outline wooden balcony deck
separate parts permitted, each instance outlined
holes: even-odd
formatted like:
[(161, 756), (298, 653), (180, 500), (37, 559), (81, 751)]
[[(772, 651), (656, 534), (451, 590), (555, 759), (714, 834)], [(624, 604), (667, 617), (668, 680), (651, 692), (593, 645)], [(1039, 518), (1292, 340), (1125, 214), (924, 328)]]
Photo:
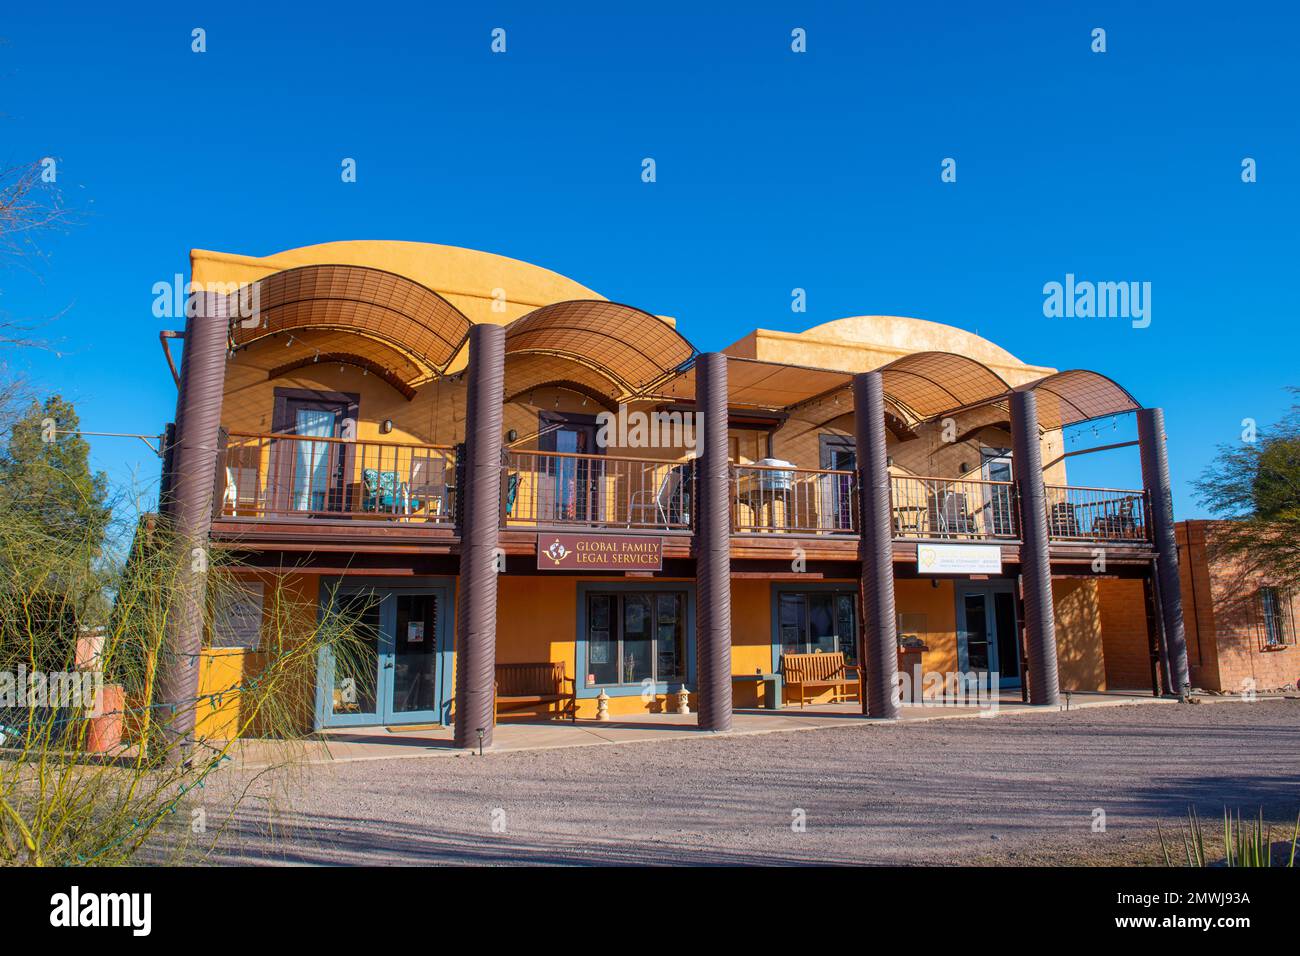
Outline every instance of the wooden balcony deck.
[[(213, 531), (217, 540), (253, 550), (449, 555), (458, 553), (454, 448), (450, 447), (281, 435), (230, 434), (218, 473)], [(690, 558), (694, 493), (694, 461), (532, 451), (509, 451), (502, 465), (501, 542), (507, 554), (532, 553), (538, 533), (550, 531), (659, 535), (667, 558)], [(733, 556), (740, 560), (787, 561), (796, 550), (809, 560), (856, 561), (859, 523), (855, 472), (747, 464), (732, 466), (731, 501)], [(918, 542), (995, 543), (1003, 547), (1004, 563), (1019, 561), (1019, 503), (1013, 483), (895, 475), (891, 486), (896, 561), (914, 560)], [(1046, 502), (1053, 561), (1090, 563), (1099, 544), (1111, 560), (1148, 560), (1147, 499), (1144, 491), (1047, 485)]]

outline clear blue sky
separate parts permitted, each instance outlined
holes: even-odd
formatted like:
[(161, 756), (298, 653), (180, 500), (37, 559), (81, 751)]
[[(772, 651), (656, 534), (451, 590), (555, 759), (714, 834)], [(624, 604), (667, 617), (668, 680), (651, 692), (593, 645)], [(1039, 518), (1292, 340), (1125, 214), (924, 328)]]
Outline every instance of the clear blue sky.
[[(58, 317), (44, 332), (63, 354), (31, 352), (16, 359), (37, 385), (75, 399), (87, 430), (157, 432), (174, 411), (175, 391), (157, 345), (151, 286), (186, 268), (192, 246), (258, 255), (316, 242), (361, 238), (429, 241), (489, 250), (550, 267), (616, 299), (674, 316), (699, 349), (719, 349), (754, 327), (794, 330), (851, 314), (913, 315), (979, 332), (1030, 363), (1098, 369), (1127, 385), (1142, 403), (1166, 408), (1179, 516), (1198, 514), (1189, 487), (1219, 443), (1238, 439), (1243, 417), (1268, 423), (1284, 410), (1296, 373), (1300, 28), (1293, 5), (1278, 3), (735, 4), (653, 3), (621, 15), (590, 5), (384, 3), (291, 5), (235, 3), (11, 4), (0, 19), (0, 162), (58, 157), (62, 194), (80, 221), (43, 239), (44, 261), (0, 270), (0, 306), (12, 319)], [(1042, 286), (1070, 272), (1084, 279), (1152, 282), (1152, 325), (1139, 330), (1123, 319), (1044, 319)], [(116, 479), (156, 480), (157, 463), (139, 442), (96, 440), (93, 459)], [(1129, 485), (1137, 481), (1135, 451), (1077, 458), (1073, 481)], [(341, 158), (357, 158), (358, 183), (340, 182)], [(492, 28), (507, 29), (507, 54), (489, 52)], [(791, 313), (792, 288), (807, 289), (808, 313)], [(192, 28), (207, 29), (207, 53), (190, 52)], [(808, 53), (790, 51), (792, 28), (806, 28)], [(1258, 161), (1258, 183), (1241, 182), (1242, 158)], [(641, 159), (657, 160), (658, 182), (641, 183)], [(1107, 53), (1090, 52), (1092, 28), (1107, 30)], [(940, 182), (943, 158), (957, 159), (957, 183)]]

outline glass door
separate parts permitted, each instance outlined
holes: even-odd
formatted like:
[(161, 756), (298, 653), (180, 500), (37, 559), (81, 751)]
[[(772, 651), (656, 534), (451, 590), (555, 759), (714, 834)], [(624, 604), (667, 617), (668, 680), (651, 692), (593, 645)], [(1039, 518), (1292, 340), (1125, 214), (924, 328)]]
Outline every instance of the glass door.
[[(821, 479), (823, 492), (821, 527), (836, 530), (850, 530), (853, 526), (853, 479), (849, 474), (823, 475)], [(824, 470), (844, 472), (856, 471), (856, 447), (852, 438), (822, 434), (819, 438), (819, 467)]]
[(335, 608), (341, 627), (353, 627), (353, 636), (346, 641), (336, 641), (332, 647), (324, 649), (319, 663), (318, 724), (322, 726), (344, 726), (380, 723), (379, 693), (381, 680), (382, 646), (382, 597), (372, 592), (354, 592), (336, 596)]
[(305, 516), (326, 517), (349, 511), (350, 489), (347, 482), (353, 465), (353, 449), (349, 442), (339, 440), (350, 438), (355, 430), (356, 404), (347, 398), (278, 396), (273, 416), (273, 431), (278, 435), (295, 437), (274, 439), (271, 444), (268, 497), (275, 509)]
[(980, 587), (972, 586), (958, 587), (958, 638), (959, 668), (964, 674), (994, 672), (999, 675), (999, 686), (1018, 686), (1020, 678), (1019, 631), (1014, 592), (1011, 584)]
[(324, 650), (319, 664), (318, 689), (318, 725), (324, 727), (449, 722), (450, 694), (445, 685), (450, 675), (450, 607), (447, 587), (428, 588), (370, 589), (340, 593), (335, 605), (359, 631), (353, 639)]
[(539, 450), (562, 453), (546, 463), (550, 473), (552, 500), (549, 509), (543, 509), (546, 517), (565, 522), (594, 522), (599, 520), (599, 486), (601, 470), (598, 460), (588, 457), (603, 453), (597, 445), (594, 417), (542, 412), (540, 423)]
[(966, 673), (981, 673), (996, 669), (996, 650), (990, 639), (990, 630), (988, 622), (988, 595), (982, 591), (964, 591), (961, 596), (959, 611), (961, 619), (959, 623), (959, 669)]
[[(1009, 536), (1014, 531), (1013, 500), (1010, 484), (984, 485), (984, 504), (988, 518), (986, 530), (994, 535)], [(1009, 450), (1002, 449), (982, 448), (981, 453), (981, 476), (987, 482), (1011, 482), (1013, 477), (1012, 460)]]
[(437, 639), (439, 618), (446, 610), (440, 591), (405, 592), (392, 595), (394, 623), (391, 650), (391, 661), (387, 665), (392, 677), (385, 699), (385, 722), (394, 723), (437, 719), (438, 705), (438, 666)]

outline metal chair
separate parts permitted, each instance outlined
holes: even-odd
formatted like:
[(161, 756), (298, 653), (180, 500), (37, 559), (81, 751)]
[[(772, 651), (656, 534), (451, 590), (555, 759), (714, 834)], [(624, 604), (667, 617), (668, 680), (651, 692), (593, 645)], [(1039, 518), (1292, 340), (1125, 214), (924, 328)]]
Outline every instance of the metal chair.
[[(684, 468), (689, 466), (677, 465), (666, 470), (657, 491), (641, 490), (635, 491), (631, 496), (629, 504), (628, 528), (637, 522), (637, 514), (656, 513), (665, 530), (670, 530), (672, 523), (671, 517), (684, 479)], [(682, 519), (689, 524), (689, 515), (682, 510)]]

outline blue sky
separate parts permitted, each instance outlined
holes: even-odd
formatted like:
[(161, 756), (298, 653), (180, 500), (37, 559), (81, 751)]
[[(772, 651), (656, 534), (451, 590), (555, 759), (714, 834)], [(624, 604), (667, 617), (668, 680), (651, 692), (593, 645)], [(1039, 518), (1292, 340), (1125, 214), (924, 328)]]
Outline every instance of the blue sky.
[[(0, 163), (58, 157), (60, 189), (77, 222), (40, 239), (44, 259), (0, 267), (0, 308), (12, 319), (56, 318), (43, 330), (60, 354), (32, 350), (12, 360), (38, 386), (73, 398), (88, 430), (156, 433), (173, 412), (175, 393), (159, 349), (151, 286), (186, 270), (191, 247), (260, 255), (320, 241), (367, 238), (427, 241), (485, 249), (553, 268), (615, 299), (673, 316), (701, 350), (720, 348), (755, 327), (796, 330), (851, 314), (906, 314), (977, 331), (1030, 363), (1098, 369), (1126, 385), (1142, 403), (1166, 408), (1178, 515), (1198, 515), (1189, 486), (1220, 443), (1238, 440), (1244, 417), (1267, 423), (1283, 412), (1295, 374), (1296, 265), (1300, 258), (1297, 14), (1284, 3), (650, 4), (622, 14), (579, 4), (315, 4), (316, 14), (232, 1), (224, 4), (17, 5), (0, 19)], [(1069, 273), (1082, 279), (1152, 283), (1152, 325), (1137, 330), (1125, 319), (1045, 319), (1042, 286)], [(156, 481), (157, 462), (138, 441), (95, 440), (94, 460), (117, 480)], [(1074, 482), (1136, 485), (1137, 455), (1133, 449), (1074, 459)], [(1132, 437), (1128, 422), (1087, 435), (1071, 447)], [(357, 158), (358, 182), (340, 182), (341, 158)], [(492, 28), (507, 30), (507, 54), (490, 53)], [(792, 288), (807, 289), (807, 314), (790, 311)], [(192, 28), (207, 30), (207, 53), (190, 52)], [(1257, 160), (1258, 183), (1241, 182), (1242, 158)], [(790, 51), (793, 28), (806, 29), (808, 53)], [(642, 158), (656, 159), (657, 183), (641, 182)], [(940, 182), (943, 158), (957, 160), (957, 182)], [(1106, 29), (1107, 52), (1090, 52), (1093, 28)]]

